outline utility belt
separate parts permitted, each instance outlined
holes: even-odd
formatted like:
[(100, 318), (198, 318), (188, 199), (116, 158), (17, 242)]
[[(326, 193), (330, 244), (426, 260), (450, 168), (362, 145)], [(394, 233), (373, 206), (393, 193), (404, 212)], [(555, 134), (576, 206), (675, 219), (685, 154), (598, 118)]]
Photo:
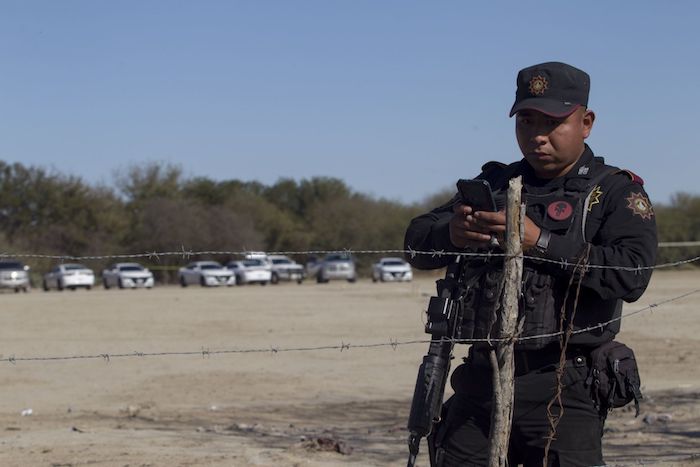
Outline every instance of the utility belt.
[[(554, 369), (560, 364), (561, 350), (558, 344), (549, 346), (535, 350), (514, 350), (514, 369), (515, 376), (521, 376), (533, 371)], [(565, 365), (581, 367), (591, 364), (591, 348), (580, 347), (582, 348), (570, 348), (565, 351)], [(475, 366), (491, 366), (489, 354), (491, 352), (486, 348), (478, 348), (478, 346), (472, 346), (469, 351), (468, 361)]]
[[(568, 348), (565, 353), (565, 366), (580, 368), (586, 367), (587, 375), (585, 386), (590, 391), (591, 399), (601, 413), (627, 405), (631, 402), (635, 403), (636, 415), (639, 415), (640, 401), (643, 397), (641, 391), (641, 383), (634, 353), (629, 347), (616, 341), (610, 341), (596, 347), (588, 347), (576, 346)], [(561, 351), (559, 345), (550, 345), (536, 350), (514, 350), (514, 373), (516, 377), (535, 371), (552, 371), (559, 366)], [(490, 368), (490, 348), (481, 344), (475, 344), (470, 349), (466, 362), (477, 367)]]

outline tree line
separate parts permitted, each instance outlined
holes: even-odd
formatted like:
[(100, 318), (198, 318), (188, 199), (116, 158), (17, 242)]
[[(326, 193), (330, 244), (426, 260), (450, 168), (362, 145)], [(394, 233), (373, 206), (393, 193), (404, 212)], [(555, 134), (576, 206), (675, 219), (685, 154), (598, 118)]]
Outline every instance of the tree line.
[[(112, 186), (88, 184), (78, 177), (18, 163), (10, 164), (0, 161), (0, 252), (26, 252), (53, 255), (81, 256), (156, 252), (180, 250), (261, 251), (356, 250), (402, 249), (405, 228), (412, 217), (449, 199), (452, 194), (451, 190), (436, 194), (420, 203), (404, 204), (356, 192), (339, 178), (315, 177), (298, 181), (284, 177), (271, 185), (235, 180), (216, 181), (205, 177), (185, 177), (180, 167), (161, 163), (152, 163), (129, 167), (116, 174)], [(682, 193), (674, 196), (669, 205), (655, 205), (661, 241), (700, 240), (700, 197)], [(183, 257), (148, 258), (145, 262), (166, 281), (172, 281), (177, 267), (187, 261)], [(674, 261), (698, 253), (700, 249), (690, 247), (678, 249), (660, 249), (659, 262)], [(36, 271), (45, 271), (52, 265), (52, 260), (38, 258), (25, 261)], [(367, 255), (357, 255), (358, 267), (366, 270), (375, 258)], [(97, 272), (110, 260), (90, 262)], [(303, 262), (306, 258), (299, 256), (296, 260)], [(212, 258), (224, 261), (230, 258)]]
[[(358, 193), (337, 178), (315, 177), (298, 181), (284, 177), (272, 185), (234, 180), (215, 181), (204, 177), (185, 177), (179, 166), (157, 163), (129, 167), (115, 175), (113, 186), (91, 185), (74, 176), (20, 164), (8, 164), (0, 161), (0, 252), (27, 252), (54, 255), (84, 256), (189, 250), (206, 251), (297, 251), (343, 249), (402, 249), (404, 231), (409, 219), (424, 208), (417, 204), (407, 205)], [(173, 281), (177, 267), (188, 261), (182, 257), (165, 256), (144, 261), (164, 280)], [(33, 269), (45, 271), (52, 265), (51, 259), (30, 259), (25, 260)], [(97, 271), (112, 261), (91, 261), (90, 266)], [(358, 255), (359, 266), (366, 268), (373, 259)], [(303, 263), (306, 258), (298, 255), (297, 260)], [(225, 261), (230, 258), (219, 257), (214, 259)]]

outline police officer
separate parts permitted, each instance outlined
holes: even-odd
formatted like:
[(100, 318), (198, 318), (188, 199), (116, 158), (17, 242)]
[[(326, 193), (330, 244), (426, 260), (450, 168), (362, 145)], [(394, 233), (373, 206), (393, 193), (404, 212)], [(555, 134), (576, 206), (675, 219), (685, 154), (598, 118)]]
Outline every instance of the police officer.
[[(527, 67), (518, 73), (516, 97), (509, 116), (515, 116), (516, 137), (524, 159), (507, 165), (495, 162), (485, 164), (478, 178), (488, 180), (497, 198), (506, 192), (509, 178), (523, 176), (523, 198), (527, 204), (523, 244), (525, 255), (522, 296), (519, 312), (523, 326), (521, 338), (515, 345), (515, 398), (509, 457), (510, 465), (542, 466), (547, 438), (551, 438), (547, 456), (548, 466), (603, 466), (601, 440), (607, 407), (596, 404), (590, 379), (591, 353), (618, 334), (622, 301), (637, 301), (648, 285), (652, 270), (642, 268), (655, 265), (657, 238), (654, 210), (643, 187), (643, 180), (630, 171), (608, 165), (584, 143), (593, 128), (595, 113), (587, 107), (590, 82), (588, 73), (561, 62), (549, 62)], [(443, 420), (430, 440), (435, 454), (432, 462), (445, 466), (487, 466), (492, 386), (487, 344), (472, 344), (464, 364), (456, 368), (450, 381), (456, 394), (446, 403)], [(454, 197), (450, 202), (412, 220), (405, 235), (405, 248), (418, 251), (493, 252), (492, 236), (501, 237), (505, 231), (505, 212), (477, 211)], [(461, 334), (462, 338), (484, 338), (490, 336), (498, 310), (503, 261), (496, 255), (467, 261), (468, 294), (462, 300), (464, 318)], [(418, 269), (439, 269), (455, 259), (450, 255), (416, 255), (407, 259)], [(564, 351), (560, 332), (571, 327), (573, 332)], [(566, 360), (560, 385), (556, 377), (562, 351)], [(584, 258), (592, 266), (583, 272), (573, 265)], [(612, 268), (598, 268), (594, 265), (639, 268), (634, 271)], [(551, 421), (559, 420), (552, 437)], [(551, 404), (560, 386), (561, 398)]]

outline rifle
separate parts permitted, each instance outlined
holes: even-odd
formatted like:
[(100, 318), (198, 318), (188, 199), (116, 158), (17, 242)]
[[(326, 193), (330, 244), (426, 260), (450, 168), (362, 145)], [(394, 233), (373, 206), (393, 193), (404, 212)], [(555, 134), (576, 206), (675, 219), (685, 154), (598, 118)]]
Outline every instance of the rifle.
[(450, 368), (455, 339), (459, 338), (462, 316), (460, 301), (464, 294), (465, 286), (462, 281), (463, 263), (462, 257), (458, 256), (454, 262), (448, 266), (445, 278), (437, 281), (437, 295), (430, 298), (427, 314), (426, 333), (431, 334), (431, 343), (419, 369), (408, 422), (409, 435), (408, 439), (409, 451), (408, 467), (414, 467), (419, 450), (421, 438), (428, 436), (439, 421), (446, 383)]

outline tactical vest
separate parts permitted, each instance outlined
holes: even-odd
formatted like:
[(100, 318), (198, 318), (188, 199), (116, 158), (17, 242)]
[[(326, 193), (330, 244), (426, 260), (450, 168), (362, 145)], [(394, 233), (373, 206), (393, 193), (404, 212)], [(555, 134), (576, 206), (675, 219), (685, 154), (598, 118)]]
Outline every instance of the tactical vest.
[[(570, 288), (571, 272), (565, 273), (560, 265), (535, 260), (525, 259), (523, 267), (522, 294), (519, 306), (519, 323), (522, 327), (520, 338), (516, 343), (516, 349), (524, 350), (539, 349), (560, 339), (559, 332), (567, 329), (575, 307), (574, 330), (589, 327), (620, 316), (622, 304), (621, 300), (602, 300), (593, 292), (582, 288), (576, 304), (576, 282)], [(573, 177), (564, 180), (563, 186), (544, 193), (539, 189), (525, 185), (523, 191), (527, 216), (542, 228), (583, 245), (583, 241), (590, 242), (585, 233), (588, 206), (592, 192), (606, 176), (619, 171), (617, 167), (606, 166), (599, 157), (590, 163), (591, 176), (585, 179)], [(498, 329), (503, 281), (503, 259), (499, 257), (469, 260), (463, 271), (464, 293), (461, 303), (463, 314), (460, 339), (484, 339), (494, 337), (493, 333)], [(496, 196), (503, 195), (509, 179), (518, 175), (521, 170), (521, 162), (491, 170), (483, 177), (489, 180)], [(596, 345), (612, 339), (619, 330), (619, 321), (601, 328), (574, 335), (570, 342), (582, 345)]]

